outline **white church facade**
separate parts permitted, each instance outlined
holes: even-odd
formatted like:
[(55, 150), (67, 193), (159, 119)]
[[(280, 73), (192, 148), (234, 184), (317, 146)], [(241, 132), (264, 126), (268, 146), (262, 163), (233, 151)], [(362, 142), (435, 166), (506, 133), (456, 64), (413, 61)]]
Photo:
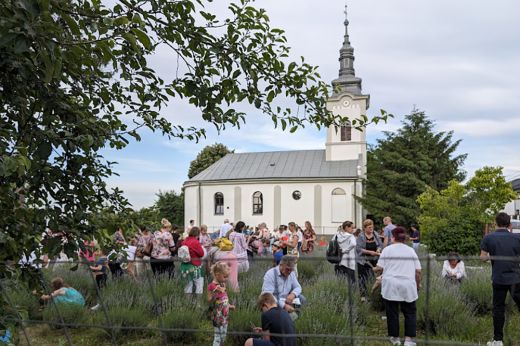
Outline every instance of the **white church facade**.
[[(343, 221), (350, 220), (360, 227), (364, 216), (363, 208), (355, 197), (363, 195), (364, 181), (366, 177), (366, 131), (357, 131), (347, 124), (345, 126), (328, 128), (325, 143), (325, 150), (309, 150), (244, 153), (235, 153), (227, 155), (202, 172), (184, 183), (185, 205), (185, 225), (192, 219), (197, 224), (206, 224), (212, 229), (222, 224), (224, 219), (228, 219), (232, 222), (242, 221), (253, 226), (265, 221), (271, 230), (292, 220), (303, 227), (304, 221), (310, 221), (319, 234), (332, 234)], [(345, 33), (343, 45), (340, 51), (340, 64), (339, 77), (332, 82), (335, 92), (327, 101), (327, 108), (336, 115), (346, 116), (350, 119), (358, 119), (365, 114), (369, 106), (369, 95), (364, 95), (361, 90), (361, 79), (355, 76), (353, 65), (354, 59), (354, 51), (350, 43), (348, 32), (348, 20), (345, 18)]]

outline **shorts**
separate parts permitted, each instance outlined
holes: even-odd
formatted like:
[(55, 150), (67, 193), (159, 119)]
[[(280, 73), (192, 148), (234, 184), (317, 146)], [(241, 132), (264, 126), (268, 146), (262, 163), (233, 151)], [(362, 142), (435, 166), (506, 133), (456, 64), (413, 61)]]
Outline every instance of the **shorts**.
[(253, 339), (253, 346), (277, 346), (273, 342), (269, 340), (259, 339)]

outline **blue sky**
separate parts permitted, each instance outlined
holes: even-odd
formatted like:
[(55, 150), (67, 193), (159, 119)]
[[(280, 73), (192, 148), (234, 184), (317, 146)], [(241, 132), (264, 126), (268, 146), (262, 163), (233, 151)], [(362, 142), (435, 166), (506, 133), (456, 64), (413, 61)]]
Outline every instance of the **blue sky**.
[[(349, 5), (350, 37), (356, 56), (355, 66), (357, 76), (363, 78), (363, 92), (371, 95), (371, 107), (367, 115), (377, 115), (382, 108), (397, 116), (390, 123), (368, 127), (368, 141), (372, 143), (386, 130), (397, 130), (403, 114), (408, 114), (415, 105), (436, 122), (438, 130), (454, 130), (456, 139), (461, 138), (460, 153), (469, 153), (465, 168), (470, 174), (484, 165), (502, 165), (508, 177), (520, 176), (520, 157), (517, 153), (520, 143), (520, 39), (520, 22), (516, 19), (520, 9), (520, 2), (513, 0), (490, 1), (476, 0), (440, 0), (432, 1), (402, 0), (350, 0)], [(290, 134), (274, 128), (273, 123), (255, 109), (239, 107), (247, 113), (247, 124), (240, 129), (228, 129), (218, 134), (200, 119), (197, 110), (175, 99), (162, 115), (177, 124), (203, 126), (208, 128), (208, 138), (198, 143), (175, 139), (170, 139), (143, 130), (141, 142), (133, 142), (122, 151), (106, 150), (102, 153), (108, 160), (120, 162), (116, 169), (120, 176), (109, 179), (109, 185), (121, 187), (135, 208), (152, 205), (158, 190), (179, 190), (186, 179), (189, 163), (204, 146), (219, 142), (238, 152), (324, 148), (325, 134), (311, 127)], [(319, 71), (324, 81), (330, 81), (337, 77), (339, 67), (338, 58), (343, 36), (344, 0), (315, 1), (307, 0), (256, 0), (256, 6), (266, 8), (273, 26), (285, 29), (294, 60), (303, 55), (308, 63), (319, 66)], [(153, 68), (165, 79), (172, 75), (176, 59), (167, 51), (160, 51), (149, 59)], [(217, 1), (211, 6), (218, 13), (225, 14), (227, 1)]]

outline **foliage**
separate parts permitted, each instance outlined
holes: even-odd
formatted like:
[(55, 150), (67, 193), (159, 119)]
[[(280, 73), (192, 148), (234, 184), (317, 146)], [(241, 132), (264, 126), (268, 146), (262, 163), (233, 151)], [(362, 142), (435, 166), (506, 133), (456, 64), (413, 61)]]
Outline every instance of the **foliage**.
[(219, 143), (215, 143), (215, 144), (207, 146), (200, 151), (195, 159), (191, 161), (188, 173), (188, 178), (192, 178), (209, 167), (216, 162), (226, 155), (230, 153), (234, 153), (234, 150), (230, 150), (223, 144)]
[[(423, 289), (420, 294), (417, 304), (417, 327), (424, 330), (429, 329), (429, 331), (435, 335), (446, 337), (452, 341), (464, 339), (475, 324), (474, 311), (474, 306), (466, 301), (457, 286), (447, 283), (439, 276), (432, 276), (430, 278), (429, 299), (427, 307), (426, 303), (426, 287), (427, 283), (423, 281)], [(439, 266), (432, 266), (432, 272), (441, 272)], [(465, 321), (462, 323), (452, 323), (449, 321)]]
[(159, 221), (162, 217), (168, 219), (171, 223), (181, 227), (184, 223), (184, 194), (182, 191), (180, 194), (174, 191), (170, 191), (164, 192), (160, 191), (157, 195), (157, 199), (154, 204), (154, 208), (158, 211)]
[(454, 155), (460, 143), (460, 139), (453, 141), (453, 132), (434, 132), (434, 123), (421, 111), (413, 110), (411, 114), (405, 116), (400, 129), (396, 132), (385, 132), (385, 138), (379, 139), (374, 147), (369, 148), (367, 166), (366, 196), (360, 199), (365, 208), (378, 220), (390, 215), (395, 223), (407, 226), (416, 222), (419, 212), (417, 197), (429, 187), (436, 190), (446, 188), (449, 181), (453, 179), (460, 181), (465, 177), (461, 167), (467, 155)]
[[(23, 252), (29, 254), (39, 246), (46, 227), (65, 232), (66, 242), (51, 237), (42, 251), (54, 255), (63, 250), (71, 258), (83, 239), (102, 238), (103, 234), (88, 220), (106, 206), (115, 213), (123, 210), (128, 206), (120, 190), (107, 188), (106, 179), (114, 174), (113, 162), (107, 162), (99, 153), (103, 147), (122, 149), (133, 139), (140, 140), (139, 129), (145, 128), (168, 136), (196, 140), (205, 135), (205, 128), (186, 127), (166, 119), (165, 109), (171, 99), (185, 99), (198, 110), (202, 119), (219, 131), (231, 126), (239, 126), (245, 122), (245, 114), (235, 109), (238, 102), (254, 105), (277, 126), (294, 131), (308, 123), (318, 127), (341, 124), (347, 120), (326, 110), (327, 84), (321, 81), (316, 67), (304, 62), (288, 62), (289, 49), (283, 30), (271, 28), (266, 12), (251, 5), (252, 0), (238, 0), (230, 2), (228, 14), (218, 17), (205, 8), (211, 0), (181, 1), (118, 0), (109, 2), (94, 0), (57, 1), (41, 0), (5, 0), (0, 3), (0, 174), (1, 245), (0, 261), (18, 258)], [(148, 63), (150, 56), (158, 51), (170, 53), (176, 63), (172, 64), (176, 72), (172, 80), (163, 80)], [(294, 102), (293, 107), (279, 107), (276, 102), (287, 97)], [(368, 118), (353, 122), (356, 127), (362, 125)]]
[(502, 174), (502, 168), (485, 167), (476, 171), (474, 176), (464, 185), (456, 181), (451, 181), (446, 189), (439, 191), (429, 188), (417, 198), (421, 212), (418, 219), (422, 232), (422, 240), (428, 245), (431, 252), (441, 254), (446, 254), (452, 250), (467, 255), (474, 255), (478, 253), (481, 239), (485, 225), (493, 220), (495, 213), (502, 209), (507, 202), (515, 198), (515, 194), (510, 184), (506, 182)]
[[(192, 330), (196, 329), (200, 329), (200, 323), (204, 320), (201, 312), (193, 309), (186, 309), (180, 313), (176, 310), (171, 310), (161, 317), (160, 323), (162, 323), (162, 328), (179, 329), (188, 329)], [(166, 334), (169, 341), (173, 344), (200, 344), (200, 340), (203, 336), (203, 334), (191, 331), (168, 331)]]
[(61, 324), (83, 324), (86, 320), (86, 312), (85, 307), (76, 304), (60, 303), (56, 304), (56, 303), (49, 302), (43, 311), (43, 320), (49, 323), (50, 326), (54, 328), (62, 328)]
[(468, 273), (468, 278), (462, 282), (460, 289), (466, 300), (470, 304), (475, 306), (478, 314), (484, 315), (490, 313), (493, 307), (492, 300), (491, 280), (490, 282), (491, 274), (489, 267), (481, 270), (479, 269), (475, 270)]

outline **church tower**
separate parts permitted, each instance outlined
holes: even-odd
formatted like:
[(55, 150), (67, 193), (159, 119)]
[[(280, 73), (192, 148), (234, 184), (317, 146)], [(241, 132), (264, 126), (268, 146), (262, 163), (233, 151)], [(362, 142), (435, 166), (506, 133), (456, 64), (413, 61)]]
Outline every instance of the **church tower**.
[[(340, 61), (339, 77), (331, 82), (334, 88), (334, 92), (327, 102), (327, 109), (333, 112), (334, 115), (346, 116), (350, 119), (360, 119), (366, 112), (369, 106), (369, 95), (362, 95), (361, 79), (355, 76), (354, 64), (354, 50), (350, 43), (348, 31), (347, 6), (345, 6), (345, 22), (344, 20), (345, 32), (343, 45), (340, 51), (339, 63)], [(353, 128), (347, 123), (340, 127), (330, 126), (327, 131), (326, 152), (326, 161), (359, 160), (358, 175), (365, 175), (366, 169), (366, 137), (365, 130), (360, 131)]]

